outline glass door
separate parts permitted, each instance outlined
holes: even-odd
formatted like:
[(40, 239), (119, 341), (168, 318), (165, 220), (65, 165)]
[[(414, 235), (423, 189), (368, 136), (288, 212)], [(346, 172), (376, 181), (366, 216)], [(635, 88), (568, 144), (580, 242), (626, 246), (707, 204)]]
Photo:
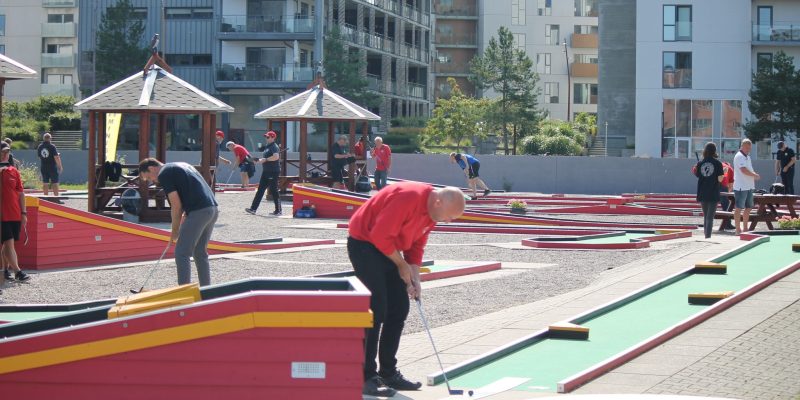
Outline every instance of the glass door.
[(770, 6), (758, 6), (757, 11), (758, 41), (767, 41), (771, 40), (772, 29), (773, 23), (773, 8)]

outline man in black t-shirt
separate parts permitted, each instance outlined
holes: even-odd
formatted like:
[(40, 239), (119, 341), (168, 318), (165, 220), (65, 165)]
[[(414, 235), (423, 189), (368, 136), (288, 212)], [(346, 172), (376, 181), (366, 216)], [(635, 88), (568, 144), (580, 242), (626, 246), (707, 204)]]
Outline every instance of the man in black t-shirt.
[(794, 194), (794, 188), (793, 186), (796, 157), (795, 151), (790, 148), (781, 140), (778, 144), (778, 151), (776, 154), (776, 160), (775, 165), (777, 177), (779, 175), (784, 186), (784, 194)]
[(51, 134), (46, 132), (43, 136), (43, 142), (37, 147), (37, 154), (40, 160), (40, 171), (42, 176), (43, 186), (43, 192), (46, 197), (51, 187), (55, 196), (59, 196), (59, 174), (63, 172), (63, 168), (60, 156), (56, 148), (51, 142)]
[(335, 186), (343, 187), (344, 177), (345, 172), (344, 167), (347, 165), (355, 162), (355, 156), (350, 152), (347, 140), (347, 136), (341, 135), (338, 139), (332, 146), (332, 155), (331, 170), (333, 181)]
[(163, 164), (154, 158), (148, 158), (139, 163), (139, 175), (141, 179), (160, 184), (163, 188), (171, 206), (171, 242), (175, 243), (175, 260), (177, 267), (179, 285), (191, 283), (191, 270), (190, 257), (194, 258), (201, 287), (209, 285), (211, 281), (207, 247), (218, 215), (217, 203), (211, 189), (205, 180), (193, 166), (183, 162), (179, 162)]
[(262, 164), (263, 168), (262, 173), (256, 193), (250, 208), (246, 208), (245, 211), (250, 214), (255, 214), (260, 204), (266, 190), (269, 188), (269, 193), (273, 200), (275, 206), (275, 210), (271, 215), (277, 216), (282, 214), (279, 192), (278, 194), (278, 182), (280, 174), (280, 148), (275, 142), (277, 136), (275, 132), (269, 131), (264, 135), (267, 142), (263, 157), (255, 161), (258, 164)]

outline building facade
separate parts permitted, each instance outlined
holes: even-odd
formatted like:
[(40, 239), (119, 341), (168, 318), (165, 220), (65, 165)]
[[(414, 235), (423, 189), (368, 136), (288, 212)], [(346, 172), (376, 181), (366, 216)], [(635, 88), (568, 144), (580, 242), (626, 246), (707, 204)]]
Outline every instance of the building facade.
[(77, 53), (77, 26), (78, 21), (77, 0), (45, 0), (39, 1), (17, 0), (5, 0), (0, 3), (0, 52), (9, 56), (38, 72), (41, 79), (27, 79), (6, 87), (4, 98), (13, 101), (28, 101), (41, 95), (67, 95), (79, 97), (78, 86)]
[(436, 56), (432, 61), (435, 96), (437, 98), (448, 95), (451, 88), (448, 83), (448, 78), (454, 78), (462, 92), (471, 96), (475, 95), (475, 87), (468, 79), (470, 73), (469, 64), (478, 51), (478, 29), (479, 23), (478, 0), (434, 0), (435, 21), (434, 44), (436, 51)]

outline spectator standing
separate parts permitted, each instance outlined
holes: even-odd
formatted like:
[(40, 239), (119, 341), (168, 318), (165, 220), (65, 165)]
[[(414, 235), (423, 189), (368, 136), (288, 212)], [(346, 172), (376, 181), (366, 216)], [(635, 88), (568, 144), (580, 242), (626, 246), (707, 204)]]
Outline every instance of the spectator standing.
[[(755, 181), (760, 179), (760, 175), (753, 170), (750, 154), (752, 147), (752, 142), (748, 139), (744, 139), (741, 143), (740, 150), (736, 153), (733, 164), (734, 170), (734, 196), (735, 200), (734, 219), (734, 223), (737, 235), (748, 230), (748, 222), (750, 214), (754, 204), (753, 198), (755, 187)], [(739, 225), (742, 220), (743, 226)]]
[(0, 253), (5, 269), (3, 275), (3, 280), (10, 280), (12, 271), (16, 272), (13, 278), (21, 282), (27, 281), (31, 278), (19, 268), (17, 255), (14, 244), (20, 237), (21, 228), (27, 224), (27, 213), (22, 179), (17, 169), (9, 163), (10, 147), (4, 140), (0, 145), (0, 172), (2, 205), (0, 207), (0, 226), (2, 246)]
[(694, 169), (694, 174), (698, 179), (696, 200), (700, 202), (704, 217), (704, 233), (706, 239), (710, 238), (713, 227), (715, 211), (720, 198), (720, 184), (724, 177), (724, 170), (721, 162), (717, 160), (716, 145), (712, 142), (708, 142), (703, 151), (703, 159), (698, 162)]
[(344, 184), (345, 166), (355, 162), (355, 158), (354, 154), (350, 153), (346, 135), (340, 135), (336, 142), (332, 146), (332, 158), (331, 169), (334, 187), (339, 188), (343, 188)]
[(375, 137), (375, 148), (371, 150), (371, 155), (376, 161), (376, 168), (374, 174), (375, 185), (377, 190), (380, 190), (387, 185), (388, 173), (391, 166), (391, 150), (389, 146), (383, 143), (383, 139), (380, 137)]
[(280, 175), (280, 149), (276, 142), (276, 132), (270, 131), (265, 134), (267, 144), (262, 157), (254, 162), (264, 165), (262, 168), (262, 173), (256, 193), (250, 208), (244, 210), (250, 214), (255, 214), (261, 202), (266, 190), (269, 189), (269, 193), (273, 200), (275, 207), (275, 211), (271, 214), (277, 216), (282, 214), (282, 210), (280, 200), (280, 195), (278, 191), (278, 183)]
[(40, 170), (43, 182), (43, 193), (46, 197), (49, 193), (49, 189), (52, 189), (55, 196), (59, 196), (59, 176), (63, 171), (62, 161), (56, 147), (51, 142), (52, 137), (50, 133), (43, 134), (43, 142), (37, 147), (37, 154), (40, 160)]
[(795, 193), (793, 184), (795, 172), (796, 156), (795, 151), (788, 146), (782, 141), (777, 143), (778, 149), (775, 164), (776, 176), (780, 176), (782, 183), (784, 186), (784, 194), (792, 195)]
[[(723, 179), (720, 183), (720, 205), (723, 211), (730, 211), (730, 201), (727, 194), (728, 193), (733, 191), (734, 173), (732, 165), (727, 162), (722, 162), (723, 170), (724, 172)], [(730, 220), (726, 220), (720, 228), (721, 230), (729, 229), (727, 230), (736, 229), (730, 221)]]
[(221, 162), (227, 165), (231, 165), (231, 161), (224, 158), (220, 156), (221, 147), (225, 137), (225, 133), (218, 129), (215, 134), (215, 141), (216, 145), (215, 146), (217, 165)]

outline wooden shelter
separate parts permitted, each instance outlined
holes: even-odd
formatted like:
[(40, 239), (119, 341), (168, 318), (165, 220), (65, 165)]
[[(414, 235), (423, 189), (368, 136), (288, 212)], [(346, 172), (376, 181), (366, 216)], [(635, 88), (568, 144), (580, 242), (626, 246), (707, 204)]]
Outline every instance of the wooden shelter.
[(0, 136), (2, 136), (2, 106), (5, 82), (8, 80), (27, 79), (35, 78), (37, 74), (34, 70), (0, 53)]
[[(142, 73), (137, 73), (76, 104), (76, 109), (88, 111), (89, 116), (88, 148), (89, 190), (88, 211), (100, 214), (120, 216), (121, 208), (111, 202), (127, 189), (133, 187), (138, 188), (142, 203), (140, 220), (148, 222), (166, 221), (170, 219), (168, 203), (162, 189), (155, 187), (149, 187), (136, 176), (123, 176), (121, 184), (107, 186), (107, 173), (104, 167), (106, 160), (106, 116), (110, 113), (135, 114), (139, 116), (139, 153), (135, 164), (123, 165), (122, 168), (137, 168), (139, 160), (151, 157), (150, 150), (151, 132), (155, 138), (155, 158), (166, 163), (167, 137), (167, 116), (179, 114), (195, 114), (199, 116), (201, 127), (200, 144), (202, 153), (200, 165), (195, 166), (209, 184), (213, 186), (216, 160), (215, 138), (216, 114), (220, 112), (234, 112), (233, 108), (172, 74), (165, 68), (148, 63), (148, 68)], [(151, 125), (151, 116), (157, 120), (155, 130)]]
[[(356, 123), (363, 122), (363, 135), (368, 134), (368, 121), (380, 121), (379, 116), (338, 95), (326, 87), (323, 79), (318, 78), (310, 85), (308, 90), (255, 114), (255, 119), (267, 119), (267, 130), (271, 129), (273, 122), (280, 122), (279, 142), (285, 147), (287, 136), (287, 123), (292, 120), (300, 123), (299, 145), (299, 159), (289, 160), (285, 157), (281, 157), (281, 190), (285, 189), (291, 182), (311, 182), (323, 184), (331, 184), (330, 162), (332, 158), (332, 145), (334, 141), (334, 122), (349, 122), (349, 141), (351, 148), (355, 143)], [(327, 123), (328, 148), (326, 160), (308, 160), (308, 123), (309, 123)], [(350, 190), (354, 190), (356, 170), (362, 170), (367, 160), (358, 160), (355, 166), (351, 165), (348, 171), (347, 183)], [(298, 176), (288, 176), (287, 171), (288, 164), (298, 168)], [(315, 177), (315, 171), (320, 175)]]

